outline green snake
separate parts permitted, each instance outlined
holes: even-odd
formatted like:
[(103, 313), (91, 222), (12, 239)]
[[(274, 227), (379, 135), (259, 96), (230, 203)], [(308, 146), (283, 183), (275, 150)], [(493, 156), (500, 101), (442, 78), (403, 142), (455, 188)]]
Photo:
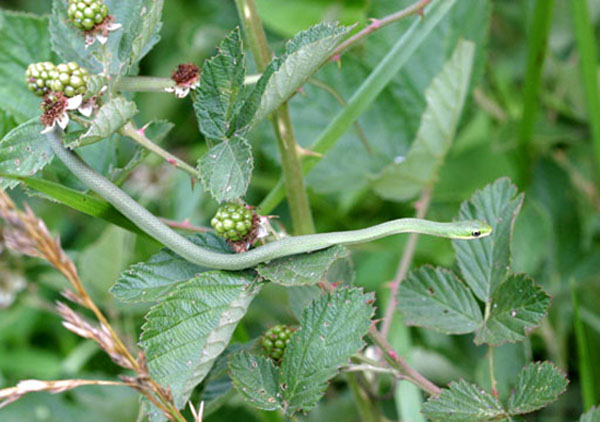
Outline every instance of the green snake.
[(320, 250), (336, 245), (349, 245), (367, 242), (399, 233), (416, 233), (454, 239), (473, 239), (489, 235), (493, 228), (485, 222), (477, 221), (463, 221), (448, 223), (409, 218), (397, 219), (367, 228), (358, 230), (285, 237), (239, 254), (220, 253), (205, 249), (194, 244), (167, 226), (159, 219), (139, 204), (109, 180), (92, 169), (76, 155), (64, 147), (62, 141), (62, 131), (56, 129), (48, 134), (51, 147), (55, 154), (66, 166), (75, 175), (90, 189), (105, 199), (143, 231), (182, 257), (196, 264), (209, 268), (225, 270), (240, 270), (252, 267), (278, 258)]

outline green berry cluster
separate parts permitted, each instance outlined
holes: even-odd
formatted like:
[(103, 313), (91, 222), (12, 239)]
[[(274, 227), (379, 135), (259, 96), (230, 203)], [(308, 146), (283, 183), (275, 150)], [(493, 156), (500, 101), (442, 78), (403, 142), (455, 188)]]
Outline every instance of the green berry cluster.
[(253, 226), (253, 211), (242, 204), (230, 202), (223, 205), (218, 209), (216, 215), (212, 218), (211, 223), (217, 234), (229, 240), (234, 242), (242, 240), (245, 236), (249, 234)]
[(268, 357), (276, 361), (280, 361), (290, 340), (290, 336), (294, 333), (293, 329), (285, 325), (275, 325), (275, 326), (266, 331), (262, 340), (262, 346)]
[(97, 25), (103, 22), (108, 15), (109, 11), (107, 6), (103, 2), (102, 0), (69, 0), (69, 5), (67, 13), (69, 19), (75, 27), (83, 31), (87, 31), (92, 29)]
[(52, 81), (50, 85), (52, 91), (61, 92), (68, 97), (73, 97), (80, 94), (82, 95), (86, 93), (87, 89), (87, 84), (89, 80), (89, 74), (88, 70), (73, 62), (67, 63), (56, 66)]
[(53, 79), (52, 75), (54, 74), (55, 70), (54, 64), (50, 62), (41, 62), (39, 63), (34, 63), (29, 65), (25, 73), (26, 83), (30, 91), (34, 92), (37, 96), (43, 96), (51, 90), (51, 83)]

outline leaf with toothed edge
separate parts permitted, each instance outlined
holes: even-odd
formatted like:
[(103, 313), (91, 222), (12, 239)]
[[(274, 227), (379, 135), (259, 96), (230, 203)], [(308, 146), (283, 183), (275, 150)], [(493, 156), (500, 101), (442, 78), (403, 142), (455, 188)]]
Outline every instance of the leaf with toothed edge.
[(527, 413), (540, 409), (546, 406), (557, 399), (566, 389), (568, 382), (565, 375), (551, 362), (535, 362), (526, 366), (519, 375), (514, 389), (509, 399), (508, 408), (510, 414), (515, 415)]
[(460, 381), (451, 383), (447, 389), (443, 389), (441, 393), (438, 397), (430, 397), (428, 401), (423, 404), (422, 411), (425, 416), (430, 420), (434, 422), (481, 422), (494, 420), (495, 421), (507, 421), (508, 417), (503, 417), (506, 413), (497, 399), (476, 385), (468, 383), (461, 379)]
[(420, 326), (437, 330), (447, 334), (465, 334), (475, 331), (482, 322), (483, 318), (479, 305), (468, 287), (451, 272), (445, 269), (426, 266), (410, 272), (400, 286), (397, 294), (398, 308), (402, 313), (407, 324)]
[[(10, 131), (0, 142), (0, 173), (17, 176), (31, 176), (41, 170), (53, 159), (54, 155), (47, 140), (47, 136), (40, 133), (43, 128), (38, 118), (33, 118)], [(0, 178), (0, 186), (3, 188), (10, 188), (14, 187), (20, 183), (18, 180), (6, 178)]]
[(475, 338), (475, 344), (481, 344), (485, 343), (496, 346), (508, 341), (513, 342), (523, 340), (527, 331), (537, 326), (546, 315), (550, 304), (550, 296), (528, 276), (523, 274), (511, 274), (494, 292), (491, 298), (489, 315), (477, 332)]
[(256, 276), (251, 272), (237, 272), (211, 271), (202, 273), (195, 278), (181, 284), (164, 300), (152, 308), (146, 316), (146, 322), (142, 328), (141, 344), (145, 351), (150, 374), (160, 384), (170, 388), (176, 405), (180, 408), (186, 403), (192, 391), (206, 376), (217, 358), (227, 346), (240, 319), (245, 315), (250, 304), (260, 290), (261, 285), (256, 282)]
[(117, 131), (137, 114), (137, 107), (135, 103), (127, 100), (122, 97), (116, 97), (102, 106), (99, 110), (87, 132), (76, 141), (66, 145), (67, 147), (71, 149), (97, 142), (108, 137)]
[(594, 407), (581, 416), (578, 422), (600, 422), (600, 407)]
[(281, 395), (278, 384), (278, 368), (273, 364), (272, 360), (263, 356), (253, 355), (246, 352), (242, 352), (233, 355), (230, 360), (229, 365), (231, 378), (235, 387), (242, 395), (247, 400), (257, 408), (270, 411), (277, 410), (282, 408)]
[(485, 302), (490, 300), (495, 290), (508, 275), (510, 268), (511, 243), (513, 226), (523, 201), (523, 194), (519, 194), (516, 186), (512, 184), (508, 178), (501, 178), (474, 194), (470, 200), (462, 203), (458, 216), (458, 220), (479, 220), (484, 221), (491, 225), (493, 229), (492, 234), (486, 237), (475, 241), (457, 240), (452, 241), (457, 256), (457, 260), (465, 281), (470, 286), (477, 298)]

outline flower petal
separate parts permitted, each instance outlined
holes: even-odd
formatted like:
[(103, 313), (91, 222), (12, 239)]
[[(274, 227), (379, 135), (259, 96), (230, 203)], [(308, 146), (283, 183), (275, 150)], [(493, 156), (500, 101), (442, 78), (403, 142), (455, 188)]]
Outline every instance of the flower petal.
[(91, 102), (89, 101), (88, 101), (78, 108), (79, 113), (86, 117), (90, 117), (92, 114), (93, 110), (93, 106)]
[(121, 28), (122, 26), (121, 24), (117, 23), (111, 23), (105, 28), (109, 31), (115, 31)]
[(65, 112), (55, 120), (55, 123), (64, 130), (68, 125), (70, 120), (68, 114)]
[(107, 36), (103, 34), (97, 34), (96, 37), (99, 43), (103, 45), (106, 44), (107, 40), (108, 40), (108, 36)]
[(82, 105), (83, 99), (82, 95), (78, 95), (71, 98), (67, 99), (67, 105), (66, 109), (69, 110), (73, 110), (77, 109)]

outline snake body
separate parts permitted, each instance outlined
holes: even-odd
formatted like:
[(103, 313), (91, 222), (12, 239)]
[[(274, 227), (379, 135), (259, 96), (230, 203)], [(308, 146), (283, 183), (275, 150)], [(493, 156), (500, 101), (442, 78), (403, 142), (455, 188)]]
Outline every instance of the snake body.
[(416, 233), (456, 239), (471, 239), (485, 236), (491, 233), (492, 229), (488, 224), (478, 221), (464, 221), (449, 223), (443, 223), (411, 218), (397, 219), (360, 230), (336, 232), (287, 237), (239, 254), (219, 253), (205, 249), (194, 244), (170, 228), (110, 181), (92, 169), (76, 155), (64, 147), (62, 141), (62, 132), (57, 129), (48, 134), (50, 145), (55, 154), (66, 166), (75, 175), (90, 189), (105, 199), (143, 231), (189, 261), (208, 268), (227, 270), (241, 270), (282, 257), (320, 250), (336, 245), (348, 245), (367, 242), (391, 235), (402, 233)]

